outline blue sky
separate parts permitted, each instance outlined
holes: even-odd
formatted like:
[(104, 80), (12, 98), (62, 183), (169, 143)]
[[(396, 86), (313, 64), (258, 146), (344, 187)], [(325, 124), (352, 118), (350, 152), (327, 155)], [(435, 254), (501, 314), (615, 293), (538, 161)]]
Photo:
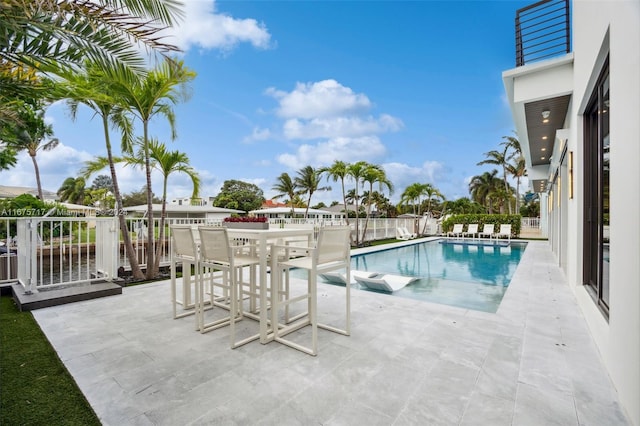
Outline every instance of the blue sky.
[[(285, 171), (293, 176), (303, 166), (323, 167), (338, 159), (348, 162), (363, 160), (383, 166), (396, 188), (390, 199), (396, 203), (405, 187), (413, 182), (432, 183), (451, 200), (468, 195), (468, 179), (492, 168), (476, 165), (487, 151), (498, 148), (503, 136), (512, 134), (513, 125), (501, 78), (502, 71), (515, 67), (514, 20), (516, 10), (531, 2), (511, 1), (225, 1), (187, 0), (186, 20), (169, 34), (167, 39), (183, 47), (185, 64), (199, 74), (191, 85), (192, 99), (176, 107), (178, 139), (171, 143), (165, 122), (152, 122), (151, 133), (173, 150), (186, 152), (202, 180), (201, 196), (215, 196), (226, 179), (238, 179), (257, 184), (269, 199), (277, 176)], [(56, 191), (68, 176), (76, 176), (84, 161), (105, 153), (101, 124), (84, 109), (73, 123), (64, 104), (55, 104), (46, 113), (61, 144), (51, 152), (40, 152), (37, 157), (44, 189)], [(33, 166), (27, 154), (21, 154), (17, 168), (0, 174), (3, 185), (35, 186)], [(121, 169), (118, 177), (124, 193), (142, 188), (145, 176), (130, 169)], [(169, 180), (169, 198), (190, 196), (190, 179), (175, 173)], [(334, 191), (314, 194), (312, 204), (341, 199), (339, 184), (333, 184)], [(155, 176), (154, 193), (161, 193), (161, 179)]]

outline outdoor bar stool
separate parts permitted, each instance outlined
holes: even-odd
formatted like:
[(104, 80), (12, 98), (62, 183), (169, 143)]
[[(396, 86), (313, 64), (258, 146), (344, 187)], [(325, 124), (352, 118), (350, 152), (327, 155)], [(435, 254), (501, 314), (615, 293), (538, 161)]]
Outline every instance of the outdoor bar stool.
[[(171, 235), (171, 252), (170, 257), (171, 269), (170, 273), (171, 287), (171, 293), (173, 309), (173, 318), (176, 319), (195, 314), (196, 303), (192, 298), (192, 294), (197, 297), (196, 292), (198, 285), (199, 274), (198, 261), (198, 250), (191, 225), (173, 225), (170, 227)], [(178, 298), (177, 293), (176, 267), (177, 263), (182, 265), (182, 298)], [(182, 306), (184, 312), (178, 313), (178, 305)], [(190, 273), (193, 267), (195, 274)]]
[[(277, 263), (287, 261), (292, 259), (309, 255), (308, 246), (309, 242), (307, 237), (288, 237), (279, 240), (272, 244), (269, 253), (270, 259), (270, 263), (277, 265)], [(281, 276), (279, 282), (278, 297), (283, 301), (289, 299), (290, 289), (290, 268), (286, 268), (282, 274), (284, 278)], [(291, 317), (290, 314), (290, 303), (284, 304), (284, 323), (288, 324), (308, 315), (308, 311), (303, 312)]]
[[(222, 271), (222, 281), (211, 280), (212, 286), (224, 288), (229, 294), (229, 312), (227, 316), (209, 322), (205, 322), (204, 302), (204, 280), (199, 281), (197, 298), (198, 304), (196, 309), (199, 323), (200, 332), (204, 333), (228, 325), (230, 326), (230, 332), (231, 348), (236, 348), (260, 337), (259, 332), (236, 343), (235, 334), (235, 323), (244, 317), (240, 295), (241, 289), (242, 269), (246, 267), (256, 267), (259, 263), (259, 259), (245, 252), (246, 246), (240, 249), (231, 245), (226, 228), (200, 226), (198, 229), (200, 237), (200, 251), (199, 268)], [(255, 272), (250, 275), (255, 278)]]
[[(350, 285), (345, 285), (346, 297), (346, 324), (344, 329), (317, 323), (317, 275), (335, 270), (346, 269), (346, 276), (350, 276), (350, 227), (327, 227), (320, 230), (316, 247), (307, 249), (309, 255), (275, 262), (279, 284), (281, 286), (283, 273), (292, 268), (298, 268), (307, 270), (308, 279), (306, 292), (301, 295), (293, 296), (281, 290), (281, 295), (286, 296), (280, 301), (280, 297), (273, 298), (277, 306), (272, 308), (272, 319), (274, 334), (274, 340), (311, 355), (317, 355), (317, 327), (345, 335), (350, 335)], [(308, 315), (304, 318), (281, 327), (278, 323), (279, 312), (280, 308), (303, 300), (307, 301)], [(302, 328), (311, 325), (311, 347), (306, 347), (283, 337)], [(278, 249), (286, 250), (289, 246), (277, 246)]]

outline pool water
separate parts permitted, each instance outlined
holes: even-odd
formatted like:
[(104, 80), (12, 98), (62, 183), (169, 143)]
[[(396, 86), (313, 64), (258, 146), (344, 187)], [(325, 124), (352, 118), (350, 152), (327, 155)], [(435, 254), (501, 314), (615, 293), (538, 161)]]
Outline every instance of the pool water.
[[(366, 254), (352, 256), (351, 266), (352, 270), (361, 270), (382, 273), (419, 277), (419, 279), (391, 295), (438, 303), (487, 312), (496, 312), (512, 278), (527, 244), (513, 241), (508, 245), (493, 245), (451, 243), (447, 241), (431, 241), (397, 248), (383, 250)], [(374, 291), (358, 285), (356, 287), (366, 291)]]

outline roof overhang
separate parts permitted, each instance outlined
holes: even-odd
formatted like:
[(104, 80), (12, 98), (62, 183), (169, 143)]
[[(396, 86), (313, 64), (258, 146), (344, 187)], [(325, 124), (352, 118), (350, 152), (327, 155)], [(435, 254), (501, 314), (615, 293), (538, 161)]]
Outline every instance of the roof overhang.
[(547, 182), (557, 142), (560, 138), (557, 131), (565, 128), (570, 108), (574, 84), (573, 79), (573, 52), (560, 57), (523, 66), (503, 72), (503, 81), (512, 113), (517, 135), (525, 158), (531, 190), (535, 192), (544, 192), (547, 188)]

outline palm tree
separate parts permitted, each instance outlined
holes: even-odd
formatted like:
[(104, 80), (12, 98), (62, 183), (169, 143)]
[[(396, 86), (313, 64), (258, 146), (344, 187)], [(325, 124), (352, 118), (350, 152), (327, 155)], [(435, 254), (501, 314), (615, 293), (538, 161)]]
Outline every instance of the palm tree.
[(61, 186), (58, 190), (57, 193), (60, 198), (60, 201), (64, 202), (66, 201), (72, 203), (79, 204), (83, 203), (85, 198), (86, 182), (84, 178), (80, 177), (75, 178), (73, 177), (69, 177), (64, 180)]
[(420, 212), (421, 198), (426, 195), (427, 185), (420, 183), (413, 183), (406, 187), (401, 195), (400, 204), (405, 205), (411, 204), (413, 209), (413, 214), (419, 216)]
[[(428, 184), (414, 183), (409, 185), (401, 195), (400, 204), (403, 205), (411, 204), (413, 208), (413, 213), (415, 216), (420, 216), (420, 207), (422, 203), (421, 198), (426, 195)], [(414, 227), (413, 232), (417, 234), (419, 231), (419, 227), (418, 218), (416, 217), (414, 220)]]
[(502, 185), (502, 181), (497, 177), (498, 171), (494, 169), (492, 172), (485, 172), (481, 175), (475, 176), (470, 181), (469, 186), (471, 197), (473, 200), (481, 204), (487, 208), (489, 214), (493, 214), (493, 205), (492, 196), (496, 193), (496, 189)]
[(118, 81), (128, 81), (132, 76), (123, 68), (105, 69), (94, 63), (86, 61), (84, 72), (71, 73), (66, 76), (66, 81), (58, 84), (55, 88), (61, 98), (66, 98), (73, 120), (77, 115), (78, 108), (81, 104), (87, 106), (101, 119), (106, 149), (106, 164), (99, 164), (99, 169), (86, 167), (82, 173), (86, 178), (108, 166), (113, 186), (113, 190), (120, 229), (127, 258), (132, 269), (132, 275), (135, 280), (141, 280), (145, 277), (140, 267), (127, 226), (123, 212), (123, 202), (115, 167), (110, 134), (110, 125), (121, 132), (121, 150), (126, 153), (130, 153), (132, 149), (132, 140), (133, 126), (123, 107), (124, 102), (118, 95)]
[(45, 99), (51, 96), (49, 83), (44, 74), (61, 76), (79, 69), (87, 58), (103, 67), (127, 68), (141, 75), (145, 70), (145, 59), (138, 46), (145, 46), (147, 50), (165, 55), (179, 49), (175, 46), (164, 43), (157, 33), (170, 26), (183, 15), (180, 3), (174, 0), (120, 0), (98, 1), (74, 0), (5, 0), (0, 7), (0, 96), (0, 123), (15, 122), (16, 99)]
[[(185, 85), (195, 77), (195, 73), (184, 66), (183, 61), (166, 59), (161, 65), (152, 70), (142, 79), (131, 78), (127, 81), (118, 81), (118, 96), (122, 98), (132, 113), (141, 121), (143, 129), (142, 145), (145, 167), (147, 192), (147, 209), (149, 220), (153, 219), (151, 171), (151, 162), (149, 138), (149, 121), (159, 115), (165, 117), (169, 123), (172, 141), (177, 137), (175, 125), (175, 114), (170, 106), (189, 98)], [(153, 250), (147, 250), (147, 265), (155, 265)], [(154, 239), (154, 232), (149, 232), (147, 236), (148, 247), (153, 247)], [(147, 279), (154, 278), (156, 272), (151, 268), (147, 268)]]
[(335, 182), (340, 180), (343, 199), (343, 203), (345, 210), (346, 223), (349, 225), (349, 217), (348, 213), (347, 200), (345, 188), (345, 179), (348, 175), (348, 171), (349, 165), (344, 162), (339, 160), (335, 160), (331, 166), (321, 169), (321, 173), (326, 173), (328, 179), (330, 178)]
[(524, 158), (521, 154), (516, 160), (515, 164), (508, 163), (507, 167), (507, 171), (516, 178), (516, 209), (515, 213), (519, 215), (520, 209), (520, 191), (519, 193), (521, 178), (527, 175), (526, 163)]
[[(161, 173), (163, 177), (162, 206), (158, 239), (161, 243), (157, 245), (156, 249), (154, 269), (157, 273), (159, 266), (162, 243), (164, 240), (164, 231), (166, 216), (166, 203), (168, 178), (172, 173), (177, 172), (186, 174), (192, 180), (193, 188), (191, 198), (193, 199), (199, 197), (200, 179), (198, 173), (190, 166), (187, 154), (177, 151), (168, 151), (165, 145), (152, 138), (149, 143), (149, 149), (153, 167)], [(141, 167), (144, 161), (141, 154), (134, 160)]]
[(362, 239), (364, 242), (369, 219), (370, 218), (373, 190), (373, 186), (375, 183), (379, 184), (380, 190), (381, 192), (384, 185), (392, 194), (393, 189), (393, 185), (387, 177), (383, 168), (378, 165), (369, 164), (365, 169), (362, 175), (363, 186), (365, 182), (369, 184), (369, 189), (366, 200), (367, 206), (365, 223), (363, 229)]
[(17, 152), (13, 149), (9, 148), (5, 146), (0, 146), (0, 171), (4, 170), (8, 170), (15, 166), (17, 162)]
[(359, 198), (359, 193), (358, 188), (360, 184), (361, 179), (364, 177), (365, 171), (370, 164), (364, 161), (363, 161), (359, 161), (348, 165), (348, 176), (352, 178), (355, 184), (354, 189), (354, 193), (352, 198), (355, 203), (356, 219), (355, 223), (355, 227), (356, 245), (359, 245), (359, 208), (358, 204)]
[[(445, 199), (444, 195), (436, 188), (432, 185), (427, 183), (424, 188), (424, 193), (427, 198), (427, 203), (426, 214), (431, 214), (431, 204), (433, 199), (436, 198), (444, 201)], [(427, 221), (425, 219), (422, 233), (426, 235)]]
[(31, 158), (34, 168), (39, 199), (44, 200), (42, 189), (39, 167), (36, 159), (37, 153), (42, 150), (49, 151), (55, 148), (59, 143), (58, 138), (51, 138), (53, 134), (52, 126), (45, 123), (44, 116), (44, 110), (41, 105), (32, 106), (24, 104), (19, 113), (21, 125), (17, 125), (13, 127), (13, 137), (7, 141), (8, 148), (18, 151), (26, 150)]
[[(507, 181), (507, 166), (508, 162), (507, 153), (506, 147), (505, 150), (501, 152), (496, 150), (494, 150), (484, 153), (487, 158), (482, 161), (477, 163), (477, 165), (491, 164), (500, 166), (503, 170), (503, 178), (505, 193), (508, 194), (509, 192), (509, 185)], [(512, 203), (508, 203), (508, 207), (510, 215), (512, 213), (511, 204)]]
[[(175, 172), (185, 173), (192, 181), (193, 187), (191, 199), (199, 197), (200, 181), (198, 173), (190, 166), (187, 154), (177, 151), (168, 151), (165, 145), (154, 139), (149, 140), (149, 149), (152, 161), (151, 166), (162, 174), (163, 178), (163, 189), (161, 201), (162, 207), (159, 228), (158, 239), (161, 243), (164, 239), (164, 231), (166, 216), (166, 203), (168, 179), (171, 174)], [(136, 156), (128, 155), (112, 158), (117, 163), (123, 163), (128, 166), (143, 168), (145, 163), (142, 146)], [(100, 170), (108, 165), (109, 161), (106, 157), (97, 157), (93, 160), (86, 163), (86, 168), (92, 170)], [(153, 268), (158, 271), (162, 244), (156, 245), (155, 262)]]
[(276, 199), (284, 197), (288, 197), (288, 201), (290, 205), (291, 211), (291, 218), (295, 218), (294, 200), (298, 194), (298, 188), (295, 182), (288, 173), (284, 172), (277, 178), (276, 184), (273, 185), (272, 190), (277, 191), (279, 193), (272, 198)]
[(503, 136), (503, 142), (501, 143), (505, 148), (505, 153), (512, 149), (512, 152), (507, 156), (507, 160), (515, 160), (515, 163), (508, 163), (506, 166), (507, 171), (516, 178), (516, 214), (519, 214), (520, 206), (520, 198), (519, 193), (520, 181), (523, 176), (526, 176), (526, 163), (522, 152), (520, 143), (516, 136)]
[(300, 189), (301, 193), (308, 193), (304, 218), (308, 219), (308, 212), (313, 193), (317, 191), (331, 190), (331, 187), (320, 187), (321, 175), (320, 170), (315, 169), (311, 166), (306, 166), (298, 171), (294, 181), (296, 187)]
[(371, 199), (371, 204), (376, 206), (376, 209), (380, 212), (384, 212), (384, 214), (388, 216), (389, 213), (390, 203), (389, 199), (381, 192), (377, 191), (373, 191), (372, 195), (367, 194), (366, 199)]
[(84, 0), (43, 0), (39, 1), (5, 0), (0, 9), (0, 43), (4, 48), (0, 50), (0, 60), (5, 66), (3, 71), (8, 72), (13, 67), (44, 71), (53, 66), (73, 67), (87, 58), (105, 64), (111, 62), (137, 67), (141, 72), (144, 67), (144, 59), (136, 46), (140, 43), (146, 47), (164, 53), (179, 50), (176, 46), (164, 43), (157, 33), (183, 16), (180, 3), (172, 0), (126, 0), (91, 2)]

